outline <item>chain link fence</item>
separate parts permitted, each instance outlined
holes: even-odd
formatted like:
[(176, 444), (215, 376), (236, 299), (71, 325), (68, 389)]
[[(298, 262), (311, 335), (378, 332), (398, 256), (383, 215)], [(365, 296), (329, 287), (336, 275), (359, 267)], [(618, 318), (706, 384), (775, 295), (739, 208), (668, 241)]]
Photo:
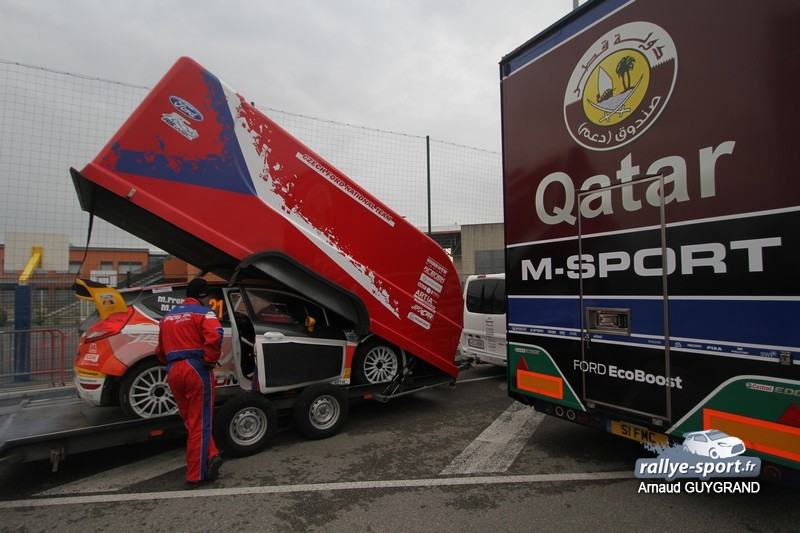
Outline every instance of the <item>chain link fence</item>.
[[(80, 265), (85, 263), (79, 275), (121, 286), (157, 281), (167, 254), (102, 220), (94, 220), (89, 253), (84, 257), (89, 215), (81, 210), (69, 174), (69, 167), (81, 168), (94, 157), (146, 95), (149, 87), (84, 76), (0, 59), (0, 272), (0, 332), (14, 329), (15, 288), (22, 268), (11, 259), (9, 243), (15, 238), (36, 235), (54, 236), (68, 248), (67, 266), (58, 271), (41, 267), (30, 279), (32, 315), (30, 327), (75, 328), (92, 310), (92, 305), (78, 302), (70, 289)], [(462, 225), (502, 222), (502, 175), (500, 154), (435, 139), (336, 122), (254, 104), (292, 134), (423, 231), (446, 229), (451, 233), (439, 240), (457, 256), (460, 252), (453, 233)]]

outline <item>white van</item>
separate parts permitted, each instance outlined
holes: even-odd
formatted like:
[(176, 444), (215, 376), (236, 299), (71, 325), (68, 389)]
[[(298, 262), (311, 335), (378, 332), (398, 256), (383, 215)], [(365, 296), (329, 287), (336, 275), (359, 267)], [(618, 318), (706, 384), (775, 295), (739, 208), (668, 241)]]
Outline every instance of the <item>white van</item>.
[(464, 289), (464, 299), (463, 330), (461, 338), (461, 352), (464, 356), (473, 357), (478, 361), (502, 366), (506, 366), (506, 309), (505, 274), (487, 274), (485, 275), (472, 275), (467, 278)]

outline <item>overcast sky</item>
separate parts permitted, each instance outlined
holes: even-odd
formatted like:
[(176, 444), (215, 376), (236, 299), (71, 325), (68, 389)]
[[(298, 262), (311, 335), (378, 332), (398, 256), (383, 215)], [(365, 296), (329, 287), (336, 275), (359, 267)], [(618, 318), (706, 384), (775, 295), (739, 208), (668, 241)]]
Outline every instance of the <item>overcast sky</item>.
[(572, 8), (572, 0), (354, 0), (308, 1), (298, 0), (226, 1), (0, 0), (0, 58), (2, 59), (152, 87), (181, 54), (192, 57), (257, 105), (353, 124), (417, 135), (497, 151), (501, 150), (498, 63), (501, 57), (562, 17)]

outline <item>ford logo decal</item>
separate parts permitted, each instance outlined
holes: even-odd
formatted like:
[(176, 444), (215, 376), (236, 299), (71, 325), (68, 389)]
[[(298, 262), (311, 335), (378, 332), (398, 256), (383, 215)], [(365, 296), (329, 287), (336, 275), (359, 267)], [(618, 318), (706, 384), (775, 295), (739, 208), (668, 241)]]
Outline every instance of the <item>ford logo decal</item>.
[(203, 121), (203, 115), (189, 102), (177, 96), (170, 96), (169, 100), (174, 107), (181, 113), (189, 118), (199, 122), (199, 121)]

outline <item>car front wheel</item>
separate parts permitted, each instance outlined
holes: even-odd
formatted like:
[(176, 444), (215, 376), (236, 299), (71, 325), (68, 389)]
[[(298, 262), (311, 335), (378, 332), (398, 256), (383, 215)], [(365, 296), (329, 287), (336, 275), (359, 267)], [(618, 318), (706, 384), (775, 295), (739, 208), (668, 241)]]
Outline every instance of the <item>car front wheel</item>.
[(358, 348), (354, 361), (353, 374), (355, 384), (376, 384), (389, 382), (395, 379), (402, 369), (402, 360), (399, 349), (379, 339), (375, 338), (367, 341)]
[(124, 413), (130, 417), (143, 418), (151, 418), (174, 414), (178, 412), (177, 404), (169, 388), (166, 367), (154, 359), (150, 359), (140, 364), (135, 366), (126, 373), (120, 384), (120, 405)]

